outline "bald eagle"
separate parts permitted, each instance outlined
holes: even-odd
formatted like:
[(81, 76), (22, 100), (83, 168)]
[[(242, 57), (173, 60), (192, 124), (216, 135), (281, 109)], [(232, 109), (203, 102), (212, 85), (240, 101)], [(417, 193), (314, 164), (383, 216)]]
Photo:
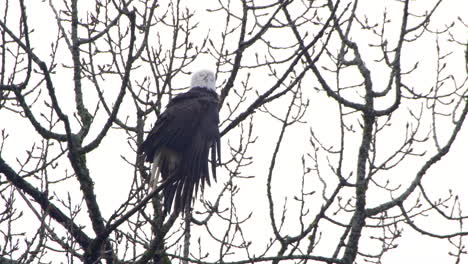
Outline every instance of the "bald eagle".
[[(165, 186), (162, 190), (164, 211), (167, 215), (173, 206), (176, 213), (183, 212), (187, 206), (191, 206), (192, 198), (196, 196), (200, 185), (203, 191), (205, 181), (210, 186), (209, 168), (207, 163), (211, 163), (212, 176), (216, 182), (216, 165), (220, 163), (220, 150), (219, 117), (218, 113), (219, 101), (215, 85), (215, 76), (213, 72), (206, 70), (196, 72), (192, 76), (190, 90), (175, 97), (169, 102), (165, 110), (160, 116), (144, 141), (140, 149), (147, 161), (152, 163), (150, 179), (150, 184), (153, 189), (157, 187), (159, 176), (161, 176), (161, 183)], [(211, 149), (211, 157), (209, 161), (209, 153)]]

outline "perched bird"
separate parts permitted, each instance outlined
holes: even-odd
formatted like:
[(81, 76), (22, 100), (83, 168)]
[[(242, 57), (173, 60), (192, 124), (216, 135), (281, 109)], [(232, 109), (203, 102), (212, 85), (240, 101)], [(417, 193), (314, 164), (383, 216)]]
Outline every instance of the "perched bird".
[(205, 182), (210, 183), (208, 163), (209, 153), (211, 148), (211, 169), (214, 180), (216, 180), (216, 162), (220, 163), (220, 150), (219, 117), (218, 113), (219, 101), (216, 90), (214, 73), (208, 70), (203, 70), (192, 74), (191, 89), (174, 97), (168, 104), (166, 109), (159, 117), (140, 149), (147, 161), (152, 163), (150, 184), (153, 189), (157, 186), (160, 175), (162, 184), (166, 185), (162, 190), (164, 211), (166, 215), (174, 205), (174, 211), (178, 213), (183, 212), (186, 206), (191, 206), (192, 198), (196, 196), (200, 185), (203, 191)]

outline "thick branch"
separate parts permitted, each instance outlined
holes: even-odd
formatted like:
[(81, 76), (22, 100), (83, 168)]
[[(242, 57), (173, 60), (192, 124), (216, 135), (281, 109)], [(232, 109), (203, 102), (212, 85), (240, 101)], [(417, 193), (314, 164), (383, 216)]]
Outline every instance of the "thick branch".
[(78, 226), (58, 208), (54, 204), (50, 202), (47, 194), (39, 191), (26, 181), (20, 176), (0, 157), (0, 173), (4, 174), (6, 177), (15, 187), (31, 196), (41, 207), (45, 211), (47, 211), (50, 216), (64, 227), (80, 245), (83, 249), (87, 248), (91, 241), (91, 239), (80, 229), (82, 228)]
[(373, 208), (366, 209), (366, 215), (371, 216), (378, 214), (387, 210), (402, 203), (411, 194), (412, 194), (416, 187), (420, 184), (423, 177), (426, 173), (433, 165), (444, 157), (449, 151), (453, 143), (457, 137), (465, 120), (466, 116), (468, 112), (468, 100), (465, 98), (465, 106), (461, 115), (459, 119), (456, 123), (455, 127), (450, 138), (444, 147), (443, 147), (423, 165), (416, 175), (414, 179), (408, 188), (399, 196), (392, 200)]

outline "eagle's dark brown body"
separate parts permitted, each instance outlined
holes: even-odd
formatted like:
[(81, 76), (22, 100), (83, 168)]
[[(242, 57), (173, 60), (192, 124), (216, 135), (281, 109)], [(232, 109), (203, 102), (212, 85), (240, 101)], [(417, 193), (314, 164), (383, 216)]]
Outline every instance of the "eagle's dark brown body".
[(152, 174), (156, 174), (155, 169), (161, 176), (161, 183), (167, 185), (162, 189), (164, 210), (167, 214), (173, 205), (175, 212), (179, 213), (183, 211), (185, 207), (191, 205), (192, 199), (197, 193), (200, 184), (203, 189), (205, 182), (210, 183), (208, 164), (208, 159), (211, 148), (211, 164), (213, 177), (216, 181), (216, 163), (220, 155), (220, 138), (218, 126), (219, 120), (218, 110), (219, 106), (218, 94), (210, 89), (202, 87), (194, 87), (187, 92), (174, 97), (167, 106), (166, 110), (162, 113), (142, 145), (141, 150), (145, 157), (146, 161), (153, 162)]

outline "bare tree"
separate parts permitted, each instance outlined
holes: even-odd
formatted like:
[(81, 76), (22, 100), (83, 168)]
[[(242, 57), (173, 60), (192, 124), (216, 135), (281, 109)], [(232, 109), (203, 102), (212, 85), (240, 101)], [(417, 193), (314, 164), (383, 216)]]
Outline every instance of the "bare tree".
[[(465, 16), (443, 16), (449, 5), (441, 0), (430, 5), (425, 1), (329, 1), (242, 1), (220, 0), (216, 3), (172, 1), (41, 1), (7, 0), (1, 4), (0, 31), (0, 125), (2, 138), (0, 144), (0, 263), (82, 262), (87, 263), (226, 263), (237, 264), (263, 262), (385, 263), (385, 257), (399, 251), (398, 244), (407, 240), (422, 244), (427, 238), (444, 243), (439, 252), (448, 252), (447, 262), (460, 263), (466, 258), (465, 193), (448, 190), (464, 182), (437, 169), (439, 161), (453, 159), (453, 155), (466, 155), (466, 148), (450, 152), (463, 138), (463, 127), (468, 109), (468, 52)], [(201, 60), (211, 64), (217, 75), (223, 148), (222, 166), (218, 168), (218, 182), (207, 189), (183, 216), (163, 214), (159, 192), (162, 187), (150, 192), (148, 173), (149, 168), (137, 151), (145, 135), (173, 95), (187, 88), (189, 74), (200, 66)], [(409, 236), (408, 229), (413, 229), (418, 236)]]

